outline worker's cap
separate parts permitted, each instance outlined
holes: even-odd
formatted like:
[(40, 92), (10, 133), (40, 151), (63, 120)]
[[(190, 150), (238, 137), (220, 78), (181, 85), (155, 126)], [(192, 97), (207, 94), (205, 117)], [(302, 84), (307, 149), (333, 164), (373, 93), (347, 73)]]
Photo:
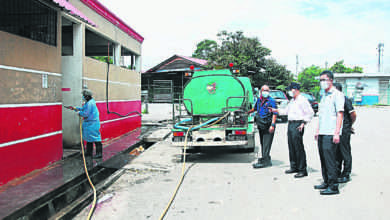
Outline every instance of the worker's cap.
[(290, 82), (292, 83), (285, 89), (288, 90), (295, 89), (300, 90), (301, 87), (299, 83), (294, 82)]
[(93, 94), (91, 90), (87, 89), (85, 89), (82, 91), (82, 95), (84, 96), (88, 96), (92, 97)]

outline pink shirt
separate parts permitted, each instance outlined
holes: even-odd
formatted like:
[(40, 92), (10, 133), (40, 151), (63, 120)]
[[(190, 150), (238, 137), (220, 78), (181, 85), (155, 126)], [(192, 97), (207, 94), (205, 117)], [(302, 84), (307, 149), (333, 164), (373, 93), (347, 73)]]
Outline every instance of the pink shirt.
[(307, 98), (300, 94), (294, 99), (293, 97), (290, 101), (286, 109), (282, 110), (281, 108), (279, 111), (280, 114), (284, 114), (283, 113), (288, 115), (288, 120), (302, 120), (306, 122), (306, 123), (310, 122), (313, 116), (314, 116), (314, 112)]

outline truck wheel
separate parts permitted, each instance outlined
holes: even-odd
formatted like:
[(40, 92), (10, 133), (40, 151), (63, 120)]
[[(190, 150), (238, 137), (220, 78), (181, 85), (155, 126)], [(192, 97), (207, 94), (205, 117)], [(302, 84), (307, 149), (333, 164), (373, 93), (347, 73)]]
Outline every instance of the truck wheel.
[(248, 147), (250, 148), (247, 148), (246, 152), (254, 152), (255, 150), (255, 133), (252, 133), (252, 134), (248, 136)]

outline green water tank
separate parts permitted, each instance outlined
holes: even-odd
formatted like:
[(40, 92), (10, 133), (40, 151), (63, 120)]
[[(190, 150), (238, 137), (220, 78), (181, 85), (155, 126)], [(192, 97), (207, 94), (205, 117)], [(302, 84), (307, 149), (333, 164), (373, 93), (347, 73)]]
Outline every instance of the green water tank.
[[(250, 81), (247, 77), (234, 77), (229, 70), (213, 70), (209, 71), (203, 71), (195, 72), (192, 78), (185, 86), (182, 98), (192, 100), (190, 101), (184, 100), (185, 107), (190, 113), (192, 110), (194, 115), (199, 115), (222, 114), (223, 110), (226, 106), (227, 99), (230, 97), (244, 96), (248, 95), (248, 98), (230, 98), (228, 103), (229, 107), (238, 107), (246, 104), (244, 102), (252, 102), (253, 96)], [(192, 102), (192, 108), (190, 107)]]

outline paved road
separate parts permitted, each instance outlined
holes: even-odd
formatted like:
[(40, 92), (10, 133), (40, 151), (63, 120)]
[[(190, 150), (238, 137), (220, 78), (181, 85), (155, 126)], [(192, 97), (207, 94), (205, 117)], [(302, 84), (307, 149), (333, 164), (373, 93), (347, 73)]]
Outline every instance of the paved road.
[[(271, 152), (273, 167), (264, 169), (252, 169), (251, 164), (255, 159), (255, 155), (251, 153), (211, 155), (198, 155), (190, 157), (187, 165), (189, 171), (175, 200), (165, 219), (309, 219), (390, 219), (390, 212), (388, 208), (390, 203), (390, 189), (387, 185), (390, 181), (389, 163), (390, 145), (390, 107), (363, 107), (357, 109), (358, 118), (355, 127), (357, 134), (352, 136), (353, 166), (352, 181), (346, 184), (340, 184), (340, 195), (326, 196), (321, 196), (318, 191), (313, 189), (313, 185), (320, 183), (321, 177), (318, 149), (313, 137), (317, 118), (310, 123), (305, 132), (304, 139), (309, 169), (309, 176), (302, 179), (294, 179), (293, 175), (285, 175), (283, 171), (289, 167), (286, 132), (287, 124), (278, 124), (276, 134)], [(125, 167), (126, 173), (99, 197), (107, 200), (100, 201), (92, 219), (158, 219), (167, 204), (180, 176), (181, 170), (181, 165), (178, 161), (179, 150), (171, 146), (167, 140), (156, 144)], [(88, 210), (84, 209), (75, 219), (84, 219)]]

